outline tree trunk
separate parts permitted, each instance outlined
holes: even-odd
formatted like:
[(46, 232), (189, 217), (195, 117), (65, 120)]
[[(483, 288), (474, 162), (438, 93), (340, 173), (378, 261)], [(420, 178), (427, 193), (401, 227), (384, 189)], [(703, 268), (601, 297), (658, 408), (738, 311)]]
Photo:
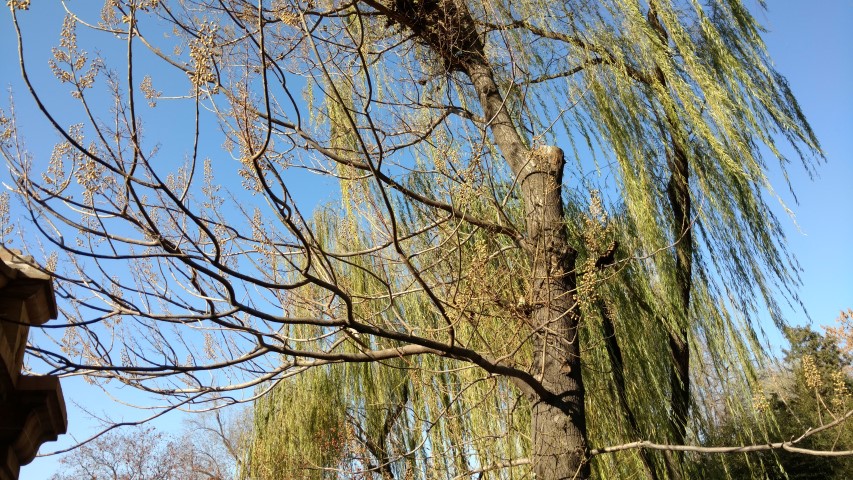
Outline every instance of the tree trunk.
[(534, 400), (532, 414), (533, 464), (537, 479), (562, 479), (589, 478), (589, 468), (585, 456), (587, 444), (584, 405), (584, 393), (581, 373), (575, 281), (575, 251), (569, 246), (564, 224), (561, 183), (564, 160), (563, 152), (557, 147), (542, 147), (532, 152), (521, 181), (521, 190), (526, 213), (528, 246), (532, 265), (532, 325), (536, 329), (533, 373), (553, 396)]
[(530, 321), (537, 332), (534, 338), (536, 357), (532, 372), (550, 393), (549, 398), (532, 398), (532, 464), (538, 479), (584, 479), (589, 477), (589, 467), (585, 457), (587, 446), (583, 388), (578, 330), (579, 314), (576, 299), (575, 251), (569, 244), (564, 222), (563, 203), (561, 192), (563, 168), (565, 164), (563, 151), (556, 147), (542, 147), (532, 151), (523, 144), (506, 109), (490, 68), (485, 62), (472, 62), (466, 65), (466, 71), (473, 83), (496, 144), (518, 179), (526, 217), (526, 248), (532, 268), (530, 303), (534, 308)]
[(583, 390), (578, 332), (579, 314), (576, 299), (575, 252), (569, 244), (564, 222), (561, 191), (562, 173), (565, 162), (562, 150), (556, 147), (544, 147), (531, 152), (518, 133), (514, 120), (508, 111), (485, 54), (484, 37), (477, 32), (476, 23), (463, 2), (444, 0), (424, 3), (417, 9), (389, 8), (380, 2), (367, 2), (393, 21), (408, 28), (440, 58), (446, 70), (464, 72), (471, 80), (493, 140), (518, 180), (526, 215), (525, 248), (532, 264), (530, 302), (534, 309), (530, 319), (536, 333), (533, 337), (536, 356), (532, 372), (549, 393), (532, 399), (532, 464), (538, 480), (588, 479), (589, 467), (585, 457), (587, 448)]
[(672, 393), (672, 420), (673, 442), (677, 444), (685, 444), (690, 401), (690, 359), (689, 336), (689, 314), (692, 283), (692, 269), (693, 237), (690, 223), (691, 203), (689, 188), (689, 168), (687, 156), (679, 142), (672, 138), (673, 152), (668, 155), (668, 166), (671, 171), (667, 191), (673, 214), (672, 235), (675, 240), (676, 274), (682, 311), (678, 331), (670, 332), (669, 342), (673, 363), (670, 380)]
[[(670, 176), (667, 188), (667, 194), (673, 214), (671, 231), (675, 244), (676, 276), (681, 304), (681, 316), (677, 320), (677, 328), (669, 333), (669, 345), (673, 363), (670, 374), (671, 402), (671, 427), (673, 444), (685, 444), (690, 401), (690, 371), (689, 322), (690, 292), (692, 288), (692, 265), (693, 237), (690, 223), (691, 203), (689, 188), (689, 165), (684, 143), (677, 135), (678, 119), (672, 112), (668, 112), (666, 117), (672, 151), (667, 153), (667, 162)], [(657, 7), (655, 1), (650, 1), (647, 19), (665, 46), (669, 41), (669, 35), (657, 15)], [(664, 88), (668, 84), (661, 68), (656, 66), (655, 73), (658, 81)]]

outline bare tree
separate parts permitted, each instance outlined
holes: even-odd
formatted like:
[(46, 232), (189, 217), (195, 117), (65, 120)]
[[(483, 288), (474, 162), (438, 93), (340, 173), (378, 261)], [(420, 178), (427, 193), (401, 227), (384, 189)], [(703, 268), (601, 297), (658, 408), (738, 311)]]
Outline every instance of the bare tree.
[(183, 428), (182, 440), (191, 445), (191, 449), (199, 460), (197, 463), (208, 466), (203, 472), (213, 472), (220, 478), (238, 478), (245, 469), (244, 465), (252, 430), (252, 422), (251, 409), (235, 407), (227, 410), (221, 409), (214, 409), (208, 412), (188, 417)]
[[(160, 395), (173, 405), (203, 405), (208, 397), (246, 401), (276, 390), (259, 422), (287, 430), (282, 444), (253, 446), (253, 452), (308, 448), (287, 439), (341, 438), (326, 451), (299, 459), (298, 468), (313, 475), (452, 478), (479, 472), (556, 479), (645, 474), (652, 478), (682, 478), (694, 468), (674, 447), (659, 455), (643, 449), (607, 447), (643, 438), (657, 445), (682, 445), (698, 438), (705, 420), (701, 391), (725, 375), (725, 392), (748, 395), (755, 383), (754, 358), (761, 355), (749, 317), (767, 308), (779, 323), (776, 292), (796, 298), (797, 268), (783, 246), (780, 225), (765, 203), (767, 147), (783, 166), (788, 162), (777, 141), (793, 145), (807, 172), (821, 156), (818, 144), (781, 75), (774, 70), (750, 13), (738, 1), (547, 1), (379, 0), (350, 1), (110, 0), (99, 13), (69, 10), (50, 67), (76, 101), (78, 121), (66, 127), (31, 81), (23, 0), (9, 2), (18, 36), (21, 73), (32, 97), (61, 138), (48, 161), (28, 155), (12, 111), (3, 117), (2, 150), (30, 216), (27, 229), (45, 240), (45, 269), (55, 274), (67, 321), (60, 336), (31, 346), (30, 353), (51, 373), (117, 381)], [(121, 42), (121, 53), (90, 54), (80, 42)]]
[[(237, 468), (234, 457), (230, 457), (230, 445), (240, 439), (229, 436), (221, 422), (222, 416), (205, 417), (204, 428), (187, 429), (182, 435), (170, 435), (152, 427), (142, 426), (113, 430), (87, 444), (81, 446), (60, 459), (60, 471), (53, 476), (52, 480), (223, 480), (237, 478)], [(209, 421), (214, 422), (215, 427), (210, 429)]]

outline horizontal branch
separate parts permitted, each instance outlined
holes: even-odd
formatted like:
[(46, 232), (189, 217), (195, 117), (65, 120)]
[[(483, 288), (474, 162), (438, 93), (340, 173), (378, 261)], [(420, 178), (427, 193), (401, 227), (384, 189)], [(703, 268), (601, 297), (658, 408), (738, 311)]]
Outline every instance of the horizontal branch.
[(853, 416), (853, 410), (849, 410), (846, 414), (829, 423), (817, 428), (808, 430), (801, 436), (793, 440), (781, 442), (743, 446), (725, 447), (708, 447), (688, 445), (678, 445), (660, 444), (645, 440), (619, 445), (590, 450), (587, 456), (592, 457), (598, 455), (634, 449), (647, 449), (667, 451), (675, 451), (719, 454), (734, 453), (744, 453), (773, 450), (783, 450), (794, 453), (816, 456), (832, 457), (853, 456), (853, 450), (845, 450), (841, 451), (808, 449), (795, 446), (800, 441), (821, 431), (827, 430), (840, 425)]
[[(831, 422), (816, 428), (807, 430), (803, 435), (790, 441), (742, 446), (716, 447), (708, 447), (689, 445), (681, 445), (661, 444), (643, 440), (619, 445), (589, 450), (586, 457), (590, 458), (598, 455), (636, 449), (649, 449), (653, 450), (691, 452), (711, 454), (746, 453), (773, 450), (783, 450), (794, 453), (813, 456), (834, 457), (853, 456), (853, 450), (818, 450), (796, 447), (795, 445), (806, 438), (822, 431), (829, 430), (842, 424), (853, 417), (853, 410), (849, 410), (842, 416)], [(506, 462), (498, 463), (467, 472), (465, 476), (476, 473), (531, 464), (529, 458), (519, 458)]]

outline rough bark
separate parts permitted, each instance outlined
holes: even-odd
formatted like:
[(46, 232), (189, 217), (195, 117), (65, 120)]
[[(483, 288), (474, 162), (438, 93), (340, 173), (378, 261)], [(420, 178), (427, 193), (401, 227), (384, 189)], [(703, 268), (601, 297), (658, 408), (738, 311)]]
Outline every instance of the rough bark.
[(563, 206), (560, 191), (564, 158), (562, 150), (555, 147), (542, 147), (532, 152), (521, 181), (521, 191), (526, 213), (528, 246), (532, 262), (532, 294), (531, 302), (535, 309), (531, 317), (532, 325), (536, 329), (534, 373), (548, 391), (553, 393), (552, 397), (535, 399), (532, 413), (533, 465), (537, 478), (548, 479), (589, 478), (589, 467), (586, 461), (586, 430), (578, 332), (578, 313), (575, 294), (575, 252), (569, 245), (563, 221)]

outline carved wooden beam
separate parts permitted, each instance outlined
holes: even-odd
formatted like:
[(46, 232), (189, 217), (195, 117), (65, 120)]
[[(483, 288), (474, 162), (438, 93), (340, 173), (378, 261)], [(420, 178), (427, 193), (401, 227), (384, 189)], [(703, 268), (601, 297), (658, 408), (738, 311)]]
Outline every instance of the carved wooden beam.
[(57, 309), (51, 277), (37, 267), (31, 258), (0, 246), (0, 480), (17, 480), (21, 466), (31, 462), (44, 442), (55, 440), (66, 431), (67, 421), (64, 401), (58, 377), (21, 375), (21, 370), (30, 326), (37, 326), (57, 317)]

